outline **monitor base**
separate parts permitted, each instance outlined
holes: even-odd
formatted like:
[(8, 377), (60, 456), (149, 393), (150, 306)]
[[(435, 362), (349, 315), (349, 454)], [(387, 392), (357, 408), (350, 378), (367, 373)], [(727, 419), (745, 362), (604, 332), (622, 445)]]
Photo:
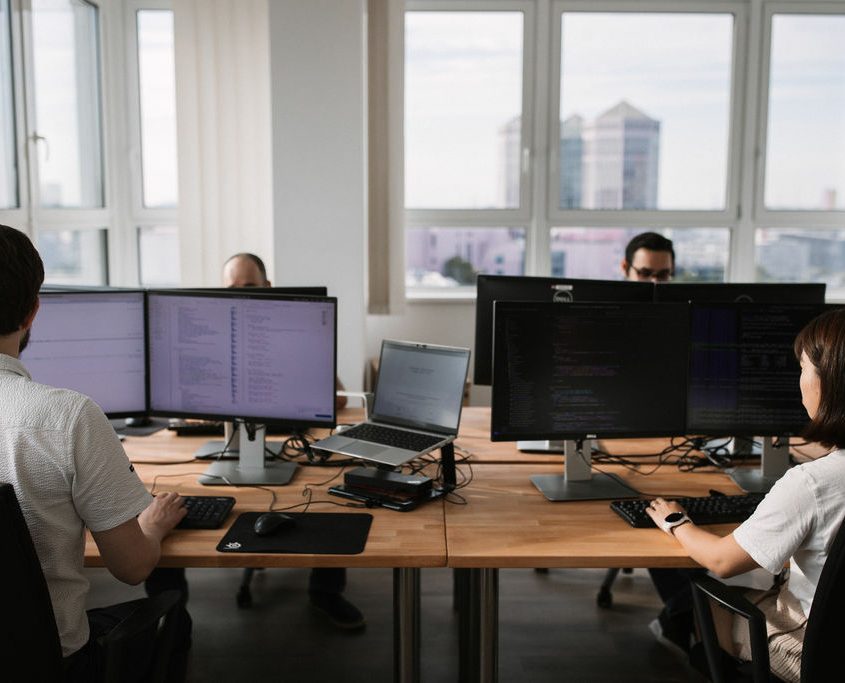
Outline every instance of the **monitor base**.
[(275, 461), (266, 462), (263, 467), (242, 467), (239, 461), (213, 462), (199, 478), (199, 483), (206, 485), (259, 485), (280, 486), (287, 485), (291, 480), (298, 466), (296, 463)]
[(565, 475), (531, 475), (530, 480), (547, 499), (551, 501), (598, 500), (612, 500), (639, 497), (639, 492), (630, 487), (615, 475), (606, 473), (595, 473), (588, 479), (572, 481), (567, 479)]
[(759, 468), (733, 468), (727, 471), (729, 475), (738, 486), (748, 493), (765, 493), (769, 491), (779, 477), (764, 477)]

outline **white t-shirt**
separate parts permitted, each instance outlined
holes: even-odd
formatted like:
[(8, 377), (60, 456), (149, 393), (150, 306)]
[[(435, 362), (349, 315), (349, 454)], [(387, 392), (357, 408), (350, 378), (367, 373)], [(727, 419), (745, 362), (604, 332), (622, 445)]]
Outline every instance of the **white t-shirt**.
[(845, 516), (845, 450), (838, 450), (816, 460), (791, 468), (773, 487), (751, 516), (733, 532), (735, 541), (764, 569), (776, 574), (790, 559), (790, 576), (786, 587), (800, 602), (805, 615), (809, 614), (816, 587), (831, 544)]
[(12, 357), (0, 353), (0, 480), (13, 485), (25, 518), (48, 585), (64, 656), (71, 654), (87, 643), (89, 632), (84, 605), (89, 583), (83, 573), (84, 527), (96, 532), (112, 529), (135, 517), (153, 500), (135, 473), (113, 429), (99, 407), (90, 399), (76, 392), (53, 388), (33, 382), (22, 363)]

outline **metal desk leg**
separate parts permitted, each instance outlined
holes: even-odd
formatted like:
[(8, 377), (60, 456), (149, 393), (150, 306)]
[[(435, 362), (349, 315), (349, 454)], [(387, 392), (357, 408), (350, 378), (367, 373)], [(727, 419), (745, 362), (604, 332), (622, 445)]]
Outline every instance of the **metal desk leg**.
[(398, 683), (419, 683), (420, 679), (420, 568), (395, 568), (393, 572), (394, 594), (394, 680)]
[(469, 602), (466, 616), (462, 622), (460, 631), (462, 636), (460, 670), (461, 680), (482, 683), (497, 683), (498, 651), (498, 569), (471, 569), (469, 581)]
[(480, 681), (487, 683), (496, 683), (498, 672), (498, 582), (499, 577), (498, 569), (484, 569), (479, 571), (479, 662)]

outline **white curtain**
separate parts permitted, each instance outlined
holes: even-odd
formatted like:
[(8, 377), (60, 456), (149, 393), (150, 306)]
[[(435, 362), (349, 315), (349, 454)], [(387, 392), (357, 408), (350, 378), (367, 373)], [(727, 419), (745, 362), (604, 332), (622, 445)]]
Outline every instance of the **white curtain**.
[(404, 103), (404, 0), (368, 0), (368, 212), (369, 216), (368, 245), (368, 313), (373, 314), (396, 314), (403, 312), (405, 299), (404, 274)]
[(179, 149), (179, 226), (182, 284), (190, 286), (219, 286), (223, 261), (235, 252), (252, 251), (264, 259), (272, 278), (273, 270), (272, 144), (269, 67), (268, 0), (174, 0), (177, 118)]

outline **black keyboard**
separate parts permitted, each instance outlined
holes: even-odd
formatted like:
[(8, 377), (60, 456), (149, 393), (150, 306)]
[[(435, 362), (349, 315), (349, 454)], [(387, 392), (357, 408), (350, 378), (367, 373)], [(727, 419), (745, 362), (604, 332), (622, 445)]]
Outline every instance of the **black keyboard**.
[(423, 451), (443, 441), (445, 437), (441, 436), (434, 436), (381, 426), (370, 423), (363, 423), (340, 433), (344, 436), (361, 440), (413, 451)]
[[(700, 525), (741, 522), (750, 517), (765, 494), (761, 493), (750, 493), (738, 495), (713, 495), (701, 497), (684, 497), (668, 499), (680, 503), (694, 523)], [(611, 509), (619, 515), (633, 527), (638, 528), (655, 527), (654, 523), (645, 510), (651, 501), (643, 499), (614, 500), (610, 505)]]
[(186, 515), (176, 527), (182, 529), (216, 529), (221, 527), (235, 504), (235, 498), (227, 496), (184, 496), (183, 498), (187, 511)]

